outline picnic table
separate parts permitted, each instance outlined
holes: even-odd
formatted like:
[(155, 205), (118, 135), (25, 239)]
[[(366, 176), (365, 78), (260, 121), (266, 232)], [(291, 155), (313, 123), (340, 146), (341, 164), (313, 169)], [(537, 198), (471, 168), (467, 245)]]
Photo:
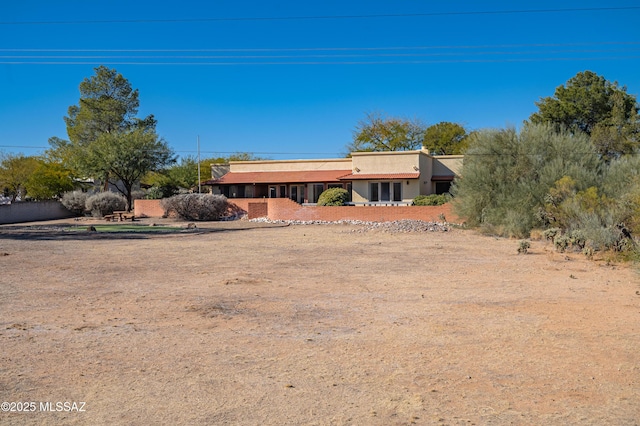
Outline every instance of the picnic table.
[(117, 221), (121, 222), (127, 220), (135, 221), (135, 216), (132, 212), (124, 211), (114, 211), (113, 214), (109, 215), (105, 215), (104, 217), (106, 221)]

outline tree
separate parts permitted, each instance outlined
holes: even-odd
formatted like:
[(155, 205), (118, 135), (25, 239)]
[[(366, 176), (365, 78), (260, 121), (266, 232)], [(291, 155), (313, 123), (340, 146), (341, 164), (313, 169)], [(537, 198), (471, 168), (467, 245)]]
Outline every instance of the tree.
[(127, 132), (105, 133), (100, 136), (83, 150), (86, 156), (86, 161), (90, 169), (97, 173), (101, 172), (115, 177), (124, 187), (114, 186), (126, 197), (128, 209), (132, 208), (132, 193), (133, 185), (149, 172), (163, 168), (175, 161), (172, 151), (164, 141), (158, 137), (154, 131), (139, 129)]
[(71, 105), (68, 110), (68, 116), (64, 118), (67, 126), (67, 131), (70, 142), (78, 144), (86, 144), (94, 141), (103, 133), (125, 132), (135, 129), (154, 129), (156, 124), (154, 117), (150, 115), (143, 119), (136, 118), (139, 106), (139, 93), (137, 89), (132, 89), (130, 82), (114, 69), (110, 69), (104, 66), (100, 66), (95, 69), (95, 75), (90, 78), (85, 78), (79, 87), (80, 91), (80, 98), (79, 105)]
[(60, 198), (66, 191), (71, 191), (75, 188), (75, 184), (72, 178), (71, 171), (58, 162), (50, 162), (42, 159), (38, 159), (38, 165), (29, 177), (25, 185), (27, 193), (30, 198), (41, 200), (45, 199)]
[(431, 153), (442, 155), (448, 155), (463, 154), (467, 147), (469, 135), (464, 127), (456, 123), (448, 122), (441, 122), (428, 127), (425, 131), (422, 145), (428, 149)]
[[(63, 165), (72, 169), (80, 176), (102, 180), (106, 188), (109, 183), (116, 185), (127, 199), (129, 209), (131, 205), (131, 191), (134, 184), (140, 177), (152, 170), (162, 168), (173, 161), (172, 153), (165, 141), (158, 137), (155, 131), (156, 121), (152, 114), (143, 119), (136, 118), (139, 105), (139, 94), (124, 77), (115, 70), (100, 66), (95, 69), (95, 75), (84, 80), (80, 85), (80, 104), (69, 107), (68, 115), (65, 119), (69, 141), (54, 137), (49, 139), (52, 148), (49, 153), (50, 157), (60, 161)], [(122, 190), (117, 184), (119, 179), (122, 183)]]
[(39, 165), (38, 158), (31, 156), (25, 156), (22, 154), (7, 154), (0, 157), (0, 190), (2, 190), (4, 196), (10, 197), (13, 203), (18, 199), (25, 200), (27, 193), (27, 182), (29, 178)]
[(393, 117), (387, 117), (378, 113), (369, 113), (364, 120), (360, 121), (353, 133), (353, 139), (352, 143), (347, 145), (348, 152), (356, 152), (363, 151), (367, 152), (380, 151), (401, 151), (419, 149), (422, 143), (425, 127), (417, 120), (411, 120)]
[(617, 82), (611, 83), (604, 78), (590, 71), (585, 71), (577, 74), (564, 85), (557, 87), (553, 97), (546, 97), (535, 103), (540, 110), (530, 116), (531, 123), (551, 123), (557, 126), (563, 126), (573, 131), (581, 131), (592, 137), (592, 141), (600, 153), (605, 159), (609, 159), (633, 152), (640, 146), (638, 135), (640, 131), (640, 117), (636, 97), (627, 93), (626, 87), (620, 87)]

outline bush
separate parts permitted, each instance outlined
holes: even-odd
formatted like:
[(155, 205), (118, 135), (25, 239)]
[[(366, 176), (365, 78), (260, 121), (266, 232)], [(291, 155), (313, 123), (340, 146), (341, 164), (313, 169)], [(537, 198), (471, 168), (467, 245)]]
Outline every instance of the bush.
[(555, 237), (554, 241), (554, 245), (557, 251), (562, 253), (566, 251), (566, 250), (569, 246), (571, 241), (570, 240), (569, 236), (565, 235), (560, 235)]
[(161, 204), (164, 209), (167, 216), (174, 214), (183, 219), (188, 220), (205, 221), (220, 220), (226, 216), (230, 206), (227, 200), (223, 195), (205, 194), (198, 194), (192, 193), (190, 194), (180, 194), (162, 200)]
[(162, 188), (157, 186), (153, 186), (147, 190), (146, 197), (144, 198), (153, 200), (157, 199), (161, 199), (165, 197), (165, 194)]
[(348, 200), (348, 191), (342, 188), (329, 188), (320, 194), (317, 204), (319, 206), (344, 206)]
[(120, 210), (125, 210), (127, 205), (127, 200), (123, 195), (108, 191), (94, 194), (86, 199), (86, 209), (89, 210), (94, 217), (102, 217), (106, 215), (111, 214), (115, 211)]
[(546, 229), (543, 233), (544, 238), (552, 242), (555, 240), (555, 237), (560, 235), (561, 233), (561, 229), (559, 228), (548, 228), (550, 229)]
[(530, 243), (529, 242), (525, 240), (521, 240), (520, 242), (519, 240), (518, 254), (527, 254), (530, 247)]
[(83, 215), (86, 209), (87, 194), (79, 190), (75, 190), (77, 191), (65, 192), (63, 195), (61, 201), (62, 205), (70, 211), (78, 216)]
[(449, 201), (449, 196), (446, 194), (433, 194), (429, 195), (420, 195), (414, 198), (412, 205), (417, 206), (439, 206), (444, 204)]
[(544, 222), (538, 213), (545, 203), (545, 197), (559, 180), (566, 176), (575, 182), (575, 193), (597, 185), (602, 162), (587, 136), (558, 130), (551, 126), (539, 125), (525, 125), (519, 133), (514, 129), (480, 132), (466, 152), (463, 166), (451, 189), (454, 199), (453, 204), (454, 212), (471, 226), (486, 227), (498, 230), (502, 235), (521, 238), (529, 235), (531, 229), (542, 226), (562, 226)]

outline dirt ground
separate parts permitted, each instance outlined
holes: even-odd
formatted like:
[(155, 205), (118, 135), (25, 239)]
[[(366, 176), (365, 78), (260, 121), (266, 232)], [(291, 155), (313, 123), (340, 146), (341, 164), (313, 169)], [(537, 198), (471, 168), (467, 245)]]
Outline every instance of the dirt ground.
[(63, 233), (47, 230), (25, 232), (0, 226), (0, 400), (19, 412), (0, 412), (0, 424), (94, 424), (331, 425), (382, 425), (433, 424), (640, 425), (640, 276), (633, 266), (586, 260), (581, 255), (556, 253), (544, 241), (533, 241), (527, 255), (517, 255), (518, 241), (482, 236), (467, 230), (419, 233), (357, 232), (357, 225), (279, 226), (238, 222), (207, 225), (196, 232), (162, 235)]

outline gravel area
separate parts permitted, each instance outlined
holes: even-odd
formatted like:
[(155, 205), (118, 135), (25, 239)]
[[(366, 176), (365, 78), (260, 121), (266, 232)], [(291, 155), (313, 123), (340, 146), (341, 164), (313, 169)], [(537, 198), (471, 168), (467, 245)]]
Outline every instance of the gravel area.
[(349, 232), (358, 233), (373, 231), (389, 233), (435, 232), (448, 232), (452, 227), (446, 223), (429, 222), (417, 220), (402, 220), (386, 222), (372, 222), (353, 220), (329, 221), (273, 221), (266, 218), (260, 218), (256, 219), (251, 219), (250, 222), (283, 224), (296, 225), (353, 225), (359, 227)]

